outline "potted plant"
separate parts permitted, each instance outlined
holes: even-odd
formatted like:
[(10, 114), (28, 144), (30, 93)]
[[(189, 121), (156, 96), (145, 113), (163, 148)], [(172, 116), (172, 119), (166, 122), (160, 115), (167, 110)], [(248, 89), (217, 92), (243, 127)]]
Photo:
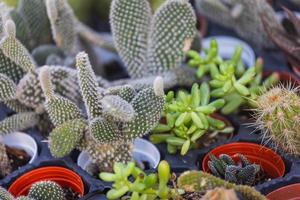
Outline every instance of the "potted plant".
[(235, 142), (219, 146), (206, 154), (202, 161), (202, 167), (203, 171), (212, 173), (215, 175), (228, 181), (240, 184), (246, 184), (251, 186), (263, 183), (265, 181), (267, 181), (271, 178), (275, 178), (282, 177), (285, 173), (285, 165), (281, 157), (272, 150), (268, 148), (254, 143), (242, 142)]

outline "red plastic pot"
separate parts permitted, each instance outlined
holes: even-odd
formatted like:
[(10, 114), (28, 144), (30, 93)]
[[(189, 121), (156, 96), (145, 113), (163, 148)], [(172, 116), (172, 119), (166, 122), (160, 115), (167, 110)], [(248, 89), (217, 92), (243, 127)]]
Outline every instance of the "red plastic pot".
[(31, 186), (35, 183), (41, 181), (49, 180), (58, 183), (61, 187), (66, 188), (70, 188), (75, 192), (79, 193), (82, 197), (84, 194), (84, 185), (82, 180), (81, 177), (74, 172), (68, 169), (61, 167), (43, 167), (31, 171), (25, 174), (20, 177), (10, 186), (8, 191), (13, 195), (16, 197), (22, 196), (23, 195), (27, 195)]
[(236, 161), (234, 162), (239, 162), (238, 153), (242, 154), (247, 157), (250, 162), (254, 163), (259, 164), (262, 168), (271, 178), (275, 178), (282, 177), (285, 172), (285, 166), (284, 162), (280, 156), (272, 150), (268, 148), (254, 143), (242, 142), (235, 142), (220, 146), (207, 153), (202, 162), (202, 170), (206, 172), (210, 172), (209, 167), (208, 169), (209, 154), (213, 154), (217, 157), (221, 154), (226, 154), (232, 157)]
[(279, 75), (280, 81), (281, 82), (284, 84), (290, 82), (293, 84), (291, 85), (297, 86), (295, 87), (300, 86), (300, 79), (296, 77), (296, 76), (289, 72), (283, 71), (265, 71), (263, 74), (263, 75), (265, 78), (275, 72), (276, 73)]
[(273, 191), (267, 195), (267, 198), (270, 200), (300, 200), (300, 183), (296, 183), (298, 184), (293, 184), (285, 186)]

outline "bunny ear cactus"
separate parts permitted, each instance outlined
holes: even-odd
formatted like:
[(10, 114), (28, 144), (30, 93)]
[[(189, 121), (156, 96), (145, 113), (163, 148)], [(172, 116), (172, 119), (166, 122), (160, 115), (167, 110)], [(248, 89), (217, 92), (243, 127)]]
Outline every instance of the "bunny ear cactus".
[(197, 68), (197, 76), (200, 78), (209, 73), (211, 80), (208, 82), (213, 89), (211, 92), (211, 96), (215, 98), (223, 98), (226, 103), (220, 111), (224, 114), (229, 114), (239, 109), (242, 105), (247, 104), (254, 107), (253, 102), (259, 94), (263, 93), (268, 88), (269, 88), (279, 82), (279, 74), (274, 73), (262, 81), (263, 63), (262, 59), (257, 59), (255, 66), (250, 66), (246, 71), (245, 67), (241, 61), (242, 48), (238, 47), (237, 48), (231, 59), (224, 61), (218, 54), (218, 47), (216, 41), (212, 40), (210, 45), (210, 49), (206, 50), (206, 55), (203, 59), (197, 52), (192, 51), (188, 52), (188, 56), (192, 59), (189, 62), (189, 66)]
[(239, 155), (240, 160), (242, 164), (241, 166), (235, 163), (231, 157), (225, 154), (221, 154), (218, 159), (213, 154), (209, 155), (210, 159), (212, 160), (208, 161), (208, 166), (212, 173), (216, 176), (224, 179), (227, 181), (238, 184), (249, 185), (251, 186), (255, 184), (255, 179), (257, 175), (260, 171), (260, 166), (255, 164), (251, 164), (247, 159), (246, 157), (240, 154)]
[(61, 48), (66, 52), (70, 54), (75, 53), (76, 51), (77, 39), (76, 34), (75, 19), (76, 19), (72, 10), (66, 0), (46, 0), (45, 3), (46, 3), (47, 13), (50, 21), (53, 38), (59, 48)]
[(80, 88), (86, 108), (88, 119), (86, 120), (81, 116), (81, 112), (77, 106), (69, 100), (55, 94), (52, 85), (52, 74), (50, 75), (50, 69), (44, 68), (40, 74), (40, 80), (46, 99), (45, 107), (51, 119), (56, 126), (50, 135), (49, 143), (51, 152), (55, 157), (63, 157), (77, 147), (81, 150), (88, 152), (96, 164), (100, 167), (111, 168), (114, 162), (118, 161), (127, 162), (131, 160), (132, 141), (136, 138), (144, 135), (151, 131), (159, 121), (164, 102), (163, 80), (158, 77), (154, 83), (153, 88), (146, 88), (138, 92), (128, 85), (112, 88), (105, 90), (99, 87), (94, 73), (91, 67), (87, 54), (83, 52), (77, 55), (76, 60), (77, 72)]
[(154, 134), (150, 135), (150, 140), (155, 143), (167, 142), (169, 153), (176, 153), (177, 149), (181, 149), (181, 155), (185, 155), (189, 149), (194, 147), (198, 141), (203, 135), (212, 130), (223, 132), (233, 132), (232, 128), (226, 127), (225, 129), (226, 124), (222, 121), (216, 119), (210, 116), (223, 106), (225, 102), (223, 99), (218, 99), (210, 103), (210, 89), (208, 84), (204, 82), (199, 86), (198, 84), (194, 84), (189, 94), (183, 91), (179, 91), (176, 97), (174, 97), (174, 92), (170, 91), (167, 95), (167, 100), (164, 111), (164, 116), (166, 120), (166, 123), (161, 123), (153, 130)]
[(233, 189), (226, 189), (222, 187), (221, 187), (211, 190), (207, 191), (206, 194), (199, 200), (239, 200), (236, 193)]
[(197, 0), (196, 2), (197, 8), (199, 12), (215, 22), (224, 26), (230, 28), (234, 30), (242, 37), (250, 41), (255, 45), (261, 48), (268, 48), (273, 47), (272, 43), (269, 39), (267, 34), (264, 30), (264, 26), (261, 20), (260, 15), (265, 13), (267, 21), (271, 23), (273, 27), (278, 27), (282, 28), (280, 23), (277, 22), (276, 14), (272, 7), (268, 3), (267, 1), (255, 0), (248, 1), (240, 0), (219, 1), (203, 0)]
[(255, 110), (255, 115), (256, 121), (255, 125), (264, 132), (265, 138), (269, 138), (273, 141), (279, 146), (283, 148), (287, 152), (293, 154), (299, 155), (300, 151), (299, 139), (300, 129), (300, 101), (299, 88), (292, 89), (292, 86), (287, 87), (281, 86), (277, 86), (270, 89), (266, 92), (258, 97), (256, 103), (257, 107)]
[(187, 171), (182, 174), (181, 174), (177, 180), (177, 185), (179, 189), (183, 189), (186, 191), (204, 193), (209, 190), (215, 189), (215, 188), (219, 187), (223, 187), (227, 189), (232, 189), (239, 193), (243, 196), (244, 199), (249, 200), (266, 200), (268, 199), (253, 188), (245, 185), (238, 185), (231, 183), (230, 183), (212, 175), (201, 171)]

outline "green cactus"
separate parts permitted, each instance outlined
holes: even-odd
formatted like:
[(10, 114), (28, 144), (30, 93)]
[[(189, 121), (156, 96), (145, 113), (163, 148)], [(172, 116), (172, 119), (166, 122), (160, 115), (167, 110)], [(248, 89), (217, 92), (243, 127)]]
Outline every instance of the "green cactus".
[(157, 77), (153, 88), (146, 88), (138, 92), (131, 87), (126, 85), (121, 87), (108, 89), (106, 90), (98, 86), (97, 80), (89, 62), (88, 55), (82, 52), (77, 55), (77, 61), (76, 65), (78, 69), (78, 78), (80, 87), (87, 113), (88, 119), (86, 120), (81, 116), (81, 112), (76, 105), (66, 98), (62, 98), (54, 93), (52, 83), (52, 76), (46, 68), (40, 74), (40, 79), (41, 87), (46, 97), (45, 107), (51, 119), (56, 126), (50, 135), (50, 150), (54, 157), (62, 157), (66, 155), (76, 147), (89, 153), (93, 161), (101, 167), (108, 168), (116, 161), (122, 161), (126, 162), (131, 160), (131, 151), (132, 141), (136, 138), (144, 135), (151, 131), (158, 122), (164, 103), (163, 80)]
[(233, 127), (226, 127), (226, 124), (222, 121), (214, 118), (210, 116), (223, 106), (225, 102), (223, 99), (217, 99), (210, 103), (210, 89), (208, 84), (204, 82), (200, 86), (195, 83), (192, 87), (191, 92), (187, 93), (183, 91), (179, 91), (176, 97), (174, 97), (174, 92), (170, 91), (167, 95), (167, 100), (163, 115), (167, 123), (160, 123), (153, 131), (155, 134), (150, 135), (150, 140), (155, 143), (167, 142), (169, 153), (176, 153), (177, 149), (181, 149), (181, 155), (185, 155), (189, 149), (196, 147), (199, 140), (203, 135), (214, 132), (227, 133), (233, 132)]
[(237, 185), (233, 183), (230, 183), (212, 175), (201, 171), (187, 171), (182, 174), (181, 174), (177, 180), (177, 185), (179, 189), (183, 189), (187, 191), (194, 192), (205, 193), (206, 191), (214, 189), (218, 187), (223, 187), (226, 189), (233, 189), (237, 192), (241, 194), (246, 200), (266, 200), (268, 199), (253, 188), (245, 185)]
[(66, 200), (64, 192), (60, 185), (52, 181), (41, 181), (32, 185), (29, 191), (28, 196), (28, 197), (32, 198), (36, 200)]
[(286, 87), (281, 85), (270, 89), (259, 97), (256, 102), (257, 107), (255, 110), (255, 115), (256, 121), (255, 125), (264, 133), (265, 138), (269, 138), (273, 141), (279, 146), (283, 148), (286, 152), (298, 155), (300, 154), (299, 136), (300, 132), (300, 101), (299, 88), (295, 88), (293, 89), (291, 85)]
[(220, 110), (224, 114), (229, 114), (238, 110), (243, 105), (254, 107), (253, 102), (256, 98), (268, 88), (279, 82), (279, 75), (275, 72), (264, 80), (262, 80), (263, 66), (263, 60), (258, 58), (255, 66), (249, 66), (250, 68), (246, 70), (244, 65), (241, 60), (242, 48), (238, 47), (231, 59), (223, 61), (223, 60), (218, 54), (218, 46), (216, 40), (211, 40), (210, 49), (206, 50), (206, 55), (203, 59), (197, 52), (191, 51), (187, 54), (191, 59), (189, 62), (189, 66), (197, 68), (197, 74), (198, 78), (202, 78), (205, 74), (209, 73), (211, 80), (208, 82), (213, 89), (211, 92), (211, 96), (217, 98), (223, 98), (226, 102), (225, 106)]
[(3, 200), (14, 200), (14, 198), (7, 190), (2, 187), (0, 187), (0, 199)]
[(25, 196), (20, 196), (22, 197), (19, 197), (15, 200), (35, 200), (35, 199)]
[(69, 54), (76, 53), (77, 38), (76, 35), (75, 17), (73, 12), (66, 0), (46, 0), (45, 3), (46, 3), (47, 13), (50, 21), (52, 33), (53, 38), (57, 46), (62, 49)]
[(2, 178), (6, 176), (11, 173), (12, 169), (12, 167), (8, 156), (6, 151), (6, 147), (1, 141), (0, 144), (0, 175)]
[(234, 30), (237, 34), (249, 41), (250, 41), (255, 45), (262, 48), (264, 47), (269, 48), (274, 46), (268, 37), (268, 36), (264, 29), (264, 26), (260, 18), (261, 14), (265, 14), (268, 22), (272, 23), (272, 27), (278, 27), (282, 28), (281, 24), (276, 20), (276, 14), (272, 7), (268, 3), (267, 1), (253, 0), (255, 1), (234, 0), (224, 1), (218, 0), (214, 1), (208, 0), (196, 0), (196, 7), (199, 12), (213, 21), (224, 26)]
[(233, 183), (245, 185), (249, 185), (251, 186), (255, 184), (255, 179), (257, 175), (260, 171), (261, 170), (259, 165), (250, 163), (244, 155), (238, 154), (239, 158), (241, 162), (241, 165), (238, 164), (234, 162), (232, 158), (226, 154), (221, 154), (218, 159), (214, 155), (210, 154), (209, 157), (210, 157), (210, 161), (208, 161), (208, 166), (211, 172), (216, 176), (225, 179), (225, 180)]
[[(177, 190), (169, 188), (168, 184), (171, 177), (169, 164), (165, 161), (160, 161), (158, 168), (158, 173), (156, 174), (152, 173), (148, 175), (139, 168), (135, 166), (135, 162), (131, 162), (126, 165), (119, 163), (114, 163), (114, 173), (103, 172), (99, 174), (100, 179), (107, 182), (113, 182), (113, 188), (107, 192), (107, 199), (119, 199), (123, 196), (131, 196), (131, 199), (135, 200), (140, 199), (173, 199), (174, 196), (178, 197)], [(135, 179), (130, 180), (131, 175)]]
[(188, 73), (180, 74), (175, 72), (180, 66), (184, 58), (184, 53), (189, 49), (196, 32), (196, 21), (194, 12), (190, 4), (185, 0), (168, 0), (152, 15), (150, 6), (148, 0), (132, 0), (128, 1), (120, 0), (114, 0), (111, 7), (110, 16), (113, 37), (115, 45), (119, 53), (127, 68), (128, 74), (135, 80), (122, 80), (131, 85), (136, 81), (148, 85), (152, 82), (155, 76), (159, 75), (165, 77), (172, 76), (171, 80), (165, 79), (165, 86), (174, 85), (178, 84), (177, 79), (184, 80), (182, 76)]

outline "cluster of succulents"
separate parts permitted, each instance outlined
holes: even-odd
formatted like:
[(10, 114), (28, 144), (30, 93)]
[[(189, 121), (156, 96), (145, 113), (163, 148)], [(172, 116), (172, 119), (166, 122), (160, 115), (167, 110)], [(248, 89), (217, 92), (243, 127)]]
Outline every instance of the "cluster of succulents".
[(257, 97), (269, 88), (279, 82), (279, 75), (275, 72), (265, 79), (263, 76), (263, 63), (262, 59), (257, 59), (255, 66), (249, 66), (247, 70), (241, 60), (242, 47), (237, 47), (235, 52), (229, 60), (223, 60), (218, 54), (218, 46), (216, 41), (212, 39), (209, 49), (206, 50), (206, 54), (203, 58), (198, 52), (191, 51), (187, 54), (190, 57), (189, 66), (197, 68), (197, 76), (200, 78), (209, 73), (210, 82), (209, 83), (213, 89), (210, 94), (215, 98), (223, 98), (226, 103), (221, 109), (222, 114), (229, 114), (238, 110), (242, 105), (255, 106), (253, 104)]
[(7, 191), (4, 188), (0, 187), (0, 196), (1, 200), (51, 200), (66, 200), (66, 196), (64, 191), (62, 187), (58, 184), (56, 182), (50, 181), (40, 181), (35, 183), (31, 186), (27, 196), (21, 196), (17, 198), (15, 198)]
[[(107, 182), (113, 182), (113, 187), (106, 195), (108, 199), (119, 199), (124, 196), (133, 200), (146, 199), (152, 200), (157, 199), (172, 199), (179, 195), (179, 191), (170, 188), (168, 184), (169, 184), (171, 177), (171, 173), (169, 164), (165, 161), (160, 161), (158, 168), (158, 173), (153, 173), (147, 174), (140, 169), (141, 168), (136, 167), (134, 162), (131, 162), (126, 165), (122, 163), (114, 163), (114, 173), (101, 172), (98, 176), (103, 180)], [(131, 176), (134, 179), (130, 179)]]
[(106, 89), (99, 87), (95, 76), (86, 53), (82, 52), (77, 55), (76, 60), (77, 72), (81, 94), (83, 98), (87, 114), (87, 119), (84, 118), (83, 113), (75, 103), (68, 99), (58, 95), (53, 91), (52, 78), (50, 72), (50, 68), (44, 68), (39, 76), (42, 88), (46, 97), (45, 108), (56, 128), (50, 133), (49, 144), (50, 150), (53, 156), (58, 157), (62, 157), (70, 153), (75, 147), (88, 152), (95, 162), (104, 168), (112, 168), (113, 162), (120, 161), (126, 162), (132, 159), (130, 155), (132, 142), (135, 138), (143, 136), (152, 130), (158, 122), (165, 102), (164, 95), (162, 78), (158, 77), (155, 81), (153, 87), (149, 87), (139, 91), (128, 85), (110, 88)]
[(220, 133), (229, 133), (233, 132), (233, 128), (228, 126), (222, 121), (217, 119), (212, 116), (216, 111), (224, 106), (225, 102), (223, 99), (217, 99), (211, 102), (210, 97), (210, 88), (207, 83), (203, 82), (200, 86), (196, 83), (193, 85), (190, 93), (180, 90), (175, 97), (174, 92), (170, 91), (167, 95), (163, 116), (164, 122), (160, 124), (152, 131), (155, 133), (150, 136), (150, 140), (155, 143), (166, 142), (169, 153), (176, 153), (178, 149), (181, 149), (181, 155), (185, 155), (191, 147), (197, 147), (197, 143), (202, 136), (210, 133), (216, 136), (215, 132)]
[(229, 155), (225, 154), (221, 154), (218, 158), (212, 154), (209, 155), (210, 161), (208, 161), (208, 166), (213, 175), (224, 179), (227, 181), (238, 184), (251, 186), (255, 184), (256, 179), (257, 175), (260, 171), (261, 170), (260, 165), (255, 164), (251, 164), (249, 160), (243, 155), (242, 154), (238, 154), (239, 159), (241, 163), (236, 163)]
[(196, 194), (198, 198), (202, 197), (201, 200), (211, 199), (207, 197), (218, 195), (221, 199), (228, 200), (238, 199), (236, 193), (239, 193), (244, 199), (251, 200), (266, 200), (266, 198), (254, 189), (245, 185), (238, 185), (223, 180), (210, 174), (199, 171), (187, 171), (180, 175), (177, 180), (175, 175), (171, 175), (170, 167), (167, 161), (161, 161), (158, 167), (158, 172), (147, 174), (137, 167), (133, 162), (126, 165), (119, 163), (115, 163), (114, 168), (114, 173), (101, 172), (98, 177), (107, 182), (113, 182), (112, 189), (108, 191), (107, 196), (108, 199), (112, 199), (129, 198), (134, 200), (141, 199), (185, 199), (185, 195)]

